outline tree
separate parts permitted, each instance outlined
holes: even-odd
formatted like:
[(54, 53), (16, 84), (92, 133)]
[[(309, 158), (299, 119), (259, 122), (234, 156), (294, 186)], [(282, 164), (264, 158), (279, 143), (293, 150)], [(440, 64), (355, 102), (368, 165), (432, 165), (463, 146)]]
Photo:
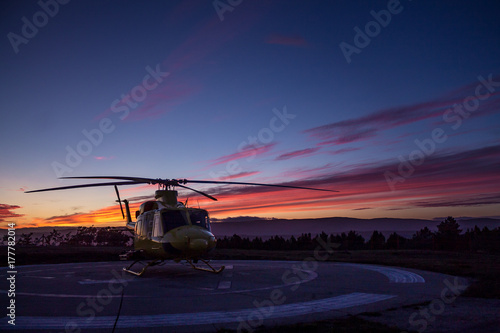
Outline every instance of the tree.
[(32, 232), (28, 234), (23, 233), (21, 234), (19, 240), (17, 244), (20, 245), (33, 245), (33, 241), (32, 240), (33, 233)]
[(385, 236), (381, 233), (377, 231), (374, 231), (368, 243), (370, 249), (375, 249), (375, 250), (379, 249), (383, 249), (385, 246)]
[(411, 240), (411, 243), (413, 248), (422, 249), (432, 249), (435, 235), (428, 227), (424, 227), (424, 228), (416, 232), (413, 236)]
[(44, 246), (48, 245), (47, 238), (43, 233), (40, 237), (35, 240), (35, 244), (38, 246)]
[(457, 249), (459, 237), (462, 230), (461, 230), (459, 225), (453, 217), (449, 216), (437, 226), (438, 230), (436, 234), (436, 242), (440, 249), (453, 250)]
[(90, 246), (94, 244), (97, 232), (97, 228), (96, 228), (92, 226), (90, 227), (78, 227), (76, 234), (72, 236), (68, 243), (74, 245), (79, 245)]
[(342, 243), (344, 247), (344, 243), (345, 245), (345, 249), (352, 250), (358, 250), (363, 249), (365, 241), (365, 240), (362, 236), (351, 230), (346, 236), (345, 233), (340, 234), (343, 239)]
[(72, 240), (72, 234), (70, 230), (69, 232), (68, 232), (62, 237), (62, 241), (61, 241), (60, 245), (66, 245), (70, 244), (71, 238)]
[(62, 240), (62, 236), (60, 232), (58, 230), (54, 229), (52, 229), (54, 230), (50, 233), (48, 238), (50, 239), (49, 245), (55, 245), (53, 246), (59, 245)]
[(107, 227), (99, 228), (97, 232), (96, 231), (95, 243), (98, 245), (112, 246), (116, 246), (125, 245), (129, 240), (131, 236), (123, 234), (123, 230), (117, 228)]
[(390, 249), (398, 249), (402, 248), (405, 244), (407, 240), (407, 239), (399, 235), (395, 232), (393, 232), (389, 237), (387, 240), (387, 248)]
[(305, 233), (301, 234), (297, 239), (297, 246), (299, 250), (305, 250), (314, 249), (316, 245), (313, 242), (312, 238), (311, 233)]

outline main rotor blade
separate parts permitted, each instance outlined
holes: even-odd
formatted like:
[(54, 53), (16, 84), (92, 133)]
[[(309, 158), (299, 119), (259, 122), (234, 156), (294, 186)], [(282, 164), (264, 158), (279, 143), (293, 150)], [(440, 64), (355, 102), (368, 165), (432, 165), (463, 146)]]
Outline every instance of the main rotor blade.
[(122, 218), (125, 218), (124, 211), (123, 212), (122, 202), (120, 198), (119, 192), (117, 186), (118, 185), (114, 185), (114, 188), (117, 195), (118, 199), (117, 201), (119, 202), (122, 215)]
[(339, 192), (336, 190), (321, 189), (315, 188), (294, 186), (288, 185), (269, 184), (259, 183), (240, 182), (220, 181), (191, 180), (185, 179), (170, 179), (133, 177), (119, 176), (85, 176), (81, 177), (61, 177), (61, 179), (109, 179), (126, 180), (143, 183), (154, 184), (163, 184), (169, 186), (180, 186), (180, 184), (193, 183), (216, 184), (243, 185), (264, 186), (285, 188), (300, 189), (321, 191), (334, 192)]
[(60, 177), (60, 179), (106, 179), (127, 180), (137, 182), (145, 183), (154, 185), (155, 184), (162, 184), (168, 186), (177, 186), (179, 181), (175, 179), (147, 178), (139, 177), (117, 176), (83, 176), (81, 177)]
[(205, 196), (215, 201), (217, 201), (217, 199), (216, 198), (205, 193), (183, 185), (177, 184), (179, 185), (175, 185), (177, 186), (188, 189)]
[(125, 185), (135, 185), (144, 183), (142, 182), (132, 182), (128, 181), (130, 182), (113, 182), (105, 183), (87, 184), (68, 186), (51, 188), (36, 190), (29, 191), (25, 191), (25, 193), (43, 192), (46, 191), (61, 190), (77, 188), (93, 187), (104, 186)]
[(116, 176), (82, 176), (78, 177), (60, 177), (60, 179), (108, 179), (125, 180), (143, 183), (148, 183), (155, 184), (161, 181), (163, 181), (162, 179), (146, 178), (138, 177)]
[(223, 184), (244, 185), (266, 186), (273, 187), (290, 188), (297, 189), (314, 190), (318, 191), (339, 192), (339, 191), (334, 190), (322, 189), (306, 187), (302, 187), (286, 185), (270, 184), (257, 183), (239, 182), (219, 181), (215, 181), (193, 180), (187, 180), (186, 178), (185, 183), (196, 183), (217, 184)]

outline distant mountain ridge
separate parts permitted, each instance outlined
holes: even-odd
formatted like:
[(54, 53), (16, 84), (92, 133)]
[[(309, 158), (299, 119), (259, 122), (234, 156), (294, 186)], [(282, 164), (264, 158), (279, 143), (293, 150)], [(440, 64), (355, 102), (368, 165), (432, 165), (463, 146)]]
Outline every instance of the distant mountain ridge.
[[(427, 226), (432, 231), (437, 231), (437, 226), (442, 220), (409, 219), (391, 218), (385, 218), (363, 219), (344, 217), (338, 217), (307, 219), (266, 219), (243, 217), (242, 219), (232, 218), (228, 221), (223, 220), (219, 222), (212, 223), (212, 230), (214, 234), (219, 237), (230, 236), (237, 234), (241, 236), (253, 238), (258, 236), (265, 238), (277, 235), (285, 237), (298, 236), (304, 233), (318, 234), (322, 232), (329, 234), (336, 234), (353, 230), (357, 232), (366, 238), (370, 236), (372, 232), (376, 230), (383, 233), (387, 238), (393, 231), (404, 237), (411, 238), (415, 232)], [(493, 229), (500, 226), (500, 219), (484, 218), (456, 219), (463, 231), (474, 228), (476, 225), (480, 228), (486, 227)]]
[[(223, 219), (213, 219), (212, 226), (212, 231), (216, 237), (230, 236), (237, 234), (243, 237), (253, 238), (258, 236), (264, 239), (277, 235), (285, 237), (298, 236), (304, 233), (310, 233), (314, 235), (324, 232), (328, 234), (339, 234), (343, 232), (355, 231), (367, 240), (375, 230), (382, 232), (387, 238), (393, 231), (406, 238), (411, 238), (415, 232), (425, 227), (433, 231), (437, 231), (437, 226), (445, 218), (432, 220), (418, 219), (384, 218), (363, 219), (344, 217), (312, 218), (308, 219), (289, 219), (263, 218), (246, 216)], [(464, 232), (477, 226), (481, 229), (485, 227), (492, 229), (500, 227), (500, 219), (490, 218), (455, 218)], [(60, 227), (16, 228), (16, 235), (33, 232), (33, 239), (43, 234), (47, 235), (54, 229), (58, 230), (61, 234), (72, 233), (76, 232), (77, 227), (67, 227)], [(7, 229), (0, 229), (0, 235), (7, 234)]]

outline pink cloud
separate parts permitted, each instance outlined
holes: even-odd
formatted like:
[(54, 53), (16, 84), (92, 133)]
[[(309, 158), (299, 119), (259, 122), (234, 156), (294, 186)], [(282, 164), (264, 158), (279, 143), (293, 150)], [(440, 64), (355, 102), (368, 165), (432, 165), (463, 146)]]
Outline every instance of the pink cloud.
[(94, 156), (94, 159), (99, 160), (111, 160), (115, 158), (115, 156), (108, 156), (110, 157), (104, 156)]
[(224, 180), (228, 181), (232, 179), (234, 179), (256, 175), (260, 173), (259, 171), (250, 171), (246, 172), (241, 172), (236, 174), (221, 178), (220, 180)]
[(18, 209), (22, 207), (17, 205), (1, 204), (0, 205), (0, 222), (8, 222), (7, 219), (24, 216), (23, 214), (18, 214), (13, 212), (12, 210)]
[(211, 161), (212, 166), (223, 164), (231, 161), (236, 160), (243, 158), (253, 158), (259, 155), (265, 154), (271, 150), (276, 144), (274, 143), (264, 145), (260, 146), (248, 146), (238, 152), (220, 157)]
[[(306, 179), (282, 183), (280, 185), (301, 186), (335, 190), (339, 193), (317, 192), (305, 192), (279, 188), (257, 187), (239, 187), (231, 186), (219, 187), (208, 193), (220, 199), (217, 209), (221, 212), (233, 209), (252, 210), (303, 206), (310, 210), (319, 209), (330, 209), (345, 204), (353, 205), (352, 210), (369, 204), (372, 209), (379, 207), (389, 209), (395, 206), (410, 208), (491, 205), (500, 203), (497, 186), (500, 181), (498, 170), (498, 161), (500, 157), (500, 145), (445, 154), (434, 154), (428, 157), (422, 165), (415, 167), (414, 173), (403, 182), (397, 185), (395, 191), (391, 191), (383, 173), (389, 170), (397, 173), (399, 161), (372, 164), (333, 174), (334, 168), (318, 169), (318, 173)], [(231, 203), (225, 208), (224, 198), (231, 198)], [(278, 191), (280, 200), (270, 200), (275, 197)], [(240, 207), (230, 206), (237, 201)], [(426, 200), (422, 201), (423, 196)]]

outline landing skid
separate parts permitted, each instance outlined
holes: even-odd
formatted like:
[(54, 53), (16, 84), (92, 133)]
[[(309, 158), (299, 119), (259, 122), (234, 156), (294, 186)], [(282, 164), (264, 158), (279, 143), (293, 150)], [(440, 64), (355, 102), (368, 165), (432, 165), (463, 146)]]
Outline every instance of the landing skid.
[[(137, 276), (142, 276), (148, 267), (158, 265), (162, 263), (163, 261), (164, 260), (157, 259), (146, 264), (139, 260), (134, 261), (132, 264), (125, 268), (124, 266), (123, 270), (126, 272)], [(144, 266), (141, 271), (138, 272), (131, 270), (132, 266), (133, 266), (137, 263), (140, 263), (144, 265)]]
[(186, 260), (194, 269), (202, 271), (205, 271), (217, 274), (222, 272), (225, 268), (225, 266), (222, 266), (218, 269), (216, 269), (209, 264), (208, 261), (201, 259), (200, 260), (206, 265), (210, 268), (210, 269), (197, 266), (194, 265), (192, 261), (193, 260), (187, 259)]
[[(164, 262), (158, 258), (157, 260), (151, 261), (146, 264), (140, 260), (136, 260), (131, 264), (127, 267), (123, 267), (123, 271), (132, 274), (136, 276), (142, 276), (149, 266), (154, 266), (158, 265)], [(222, 272), (225, 268), (225, 266), (222, 266), (218, 269), (216, 269), (212, 266), (206, 260), (200, 259), (208, 268), (201, 267), (194, 265), (193, 261), (189, 259), (185, 260), (190, 264), (192, 268), (197, 269), (195, 270), (205, 271), (217, 274)], [(136, 263), (140, 263), (145, 266), (139, 271), (135, 271), (131, 269)]]

